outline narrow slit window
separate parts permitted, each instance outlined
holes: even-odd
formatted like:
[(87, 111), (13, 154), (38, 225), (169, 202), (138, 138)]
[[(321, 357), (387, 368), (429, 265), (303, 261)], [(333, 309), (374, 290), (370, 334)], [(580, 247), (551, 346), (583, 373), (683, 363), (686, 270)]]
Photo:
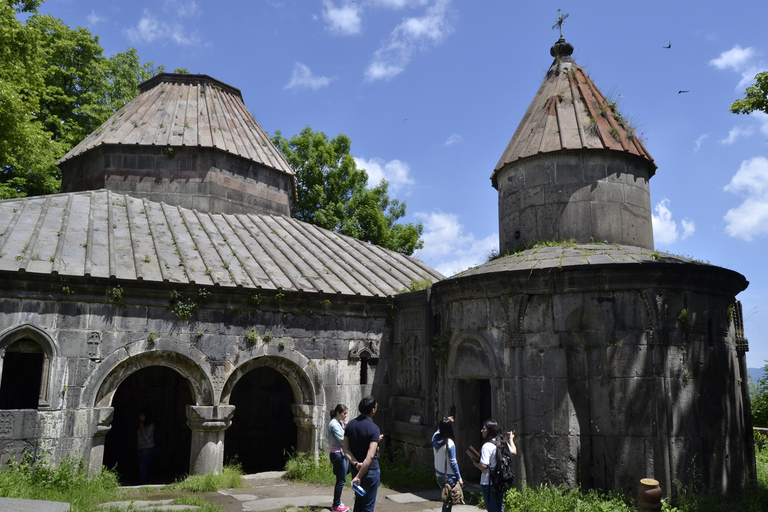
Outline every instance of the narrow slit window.
[(364, 357), (360, 357), (360, 384), (368, 384), (368, 358)]

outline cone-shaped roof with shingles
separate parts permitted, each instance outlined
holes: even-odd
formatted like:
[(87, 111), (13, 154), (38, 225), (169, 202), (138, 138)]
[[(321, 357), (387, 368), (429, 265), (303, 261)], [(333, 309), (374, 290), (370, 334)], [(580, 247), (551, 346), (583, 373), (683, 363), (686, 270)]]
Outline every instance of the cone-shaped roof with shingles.
[(207, 75), (162, 73), (140, 85), (140, 94), (119, 110), (99, 128), (83, 140), (58, 162), (63, 162), (101, 145), (185, 146), (215, 148), (292, 175), (293, 170), (246, 108), (239, 90)]
[(415, 281), (427, 280), (437, 282), (445, 277), (416, 259), (281, 215), (253, 214), (214, 214), (151, 201), (105, 190), (0, 200), (0, 280), (4, 273), (30, 273), (153, 282), (164, 282), (274, 290), (368, 296), (392, 296), (406, 289)]
[(609, 102), (586, 74), (571, 57), (574, 47), (561, 38), (549, 51), (555, 58), (541, 86), (526, 112), (491, 176), (493, 186), (497, 188), (496, 175), (506, 166), (524, 159), (547, 153), (569, 150), (597, 150), (618, 151), (634, 155), (647, 160), (651, 177), (657, 169), (653, 159), (627, 122), (617, 110), (615, 103)]

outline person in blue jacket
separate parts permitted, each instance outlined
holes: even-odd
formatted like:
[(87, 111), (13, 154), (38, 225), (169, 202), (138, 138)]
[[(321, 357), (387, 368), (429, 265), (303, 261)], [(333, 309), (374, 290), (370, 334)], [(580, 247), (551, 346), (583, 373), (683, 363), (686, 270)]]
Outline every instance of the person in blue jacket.
[[(449, 416), (442, 419), (439, 424), (438, 429), (434, 434), (432, 438), (432, 442), (434, 457), (434, 465), (438, 486), (442, 489), (447, 481), (452, 487), (458, 482), (463, 488), (464, 483), (460, 473), (458, 463), (456, 457), (456, 446), (454, 441), (453, 418)], [(451, 504), (443, 503), (442, 512), (450, 512), (452, 508)]]

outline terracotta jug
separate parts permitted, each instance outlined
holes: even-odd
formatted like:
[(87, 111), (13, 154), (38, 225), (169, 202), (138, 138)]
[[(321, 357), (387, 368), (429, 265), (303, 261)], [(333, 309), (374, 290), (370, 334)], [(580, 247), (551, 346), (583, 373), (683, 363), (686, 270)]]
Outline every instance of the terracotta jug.
[(645, 512), (654, 512), (662, 509), (662, 505), (661, 501), (662, 495), (662, 491), (657, 480), (649, 478), (640, 479), (640, 485), (638, 489), (638, 510)]

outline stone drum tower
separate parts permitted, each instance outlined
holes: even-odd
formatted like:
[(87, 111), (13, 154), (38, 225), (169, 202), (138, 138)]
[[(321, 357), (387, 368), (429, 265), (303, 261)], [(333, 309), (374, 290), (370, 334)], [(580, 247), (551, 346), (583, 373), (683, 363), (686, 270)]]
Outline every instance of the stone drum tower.
[[(667, 495), (675, 495), (677, 482), (687, 482), (692, 474), (700, 474), (707, 489), (724, 492), (744, 487), (754, 469), (743, 332), (740, 305), (734, 297), (748, 285), (744, 276), (727, 269), (654, 251), (649, 186), (657, 166), (626, 121), (570, 56), (574, 48), (561, 37), (550, 50), (555, 60), (490, 178), (499, 195), (500, 257), (433, 285), (430, 300), (436, 322), (434, 340), (446, 357), (437, 363), (438, 412), (456, 409), (458, 445), (480, 445), (480, 422), (492, 416), (504, 429), (516, 429), (520, 454), (516, 459), (519, 485), (555, 484), (633, 492), (642, 477), (657, 478)], [(468, 463), (461, 467), (471, 481), (477, 471)]]

